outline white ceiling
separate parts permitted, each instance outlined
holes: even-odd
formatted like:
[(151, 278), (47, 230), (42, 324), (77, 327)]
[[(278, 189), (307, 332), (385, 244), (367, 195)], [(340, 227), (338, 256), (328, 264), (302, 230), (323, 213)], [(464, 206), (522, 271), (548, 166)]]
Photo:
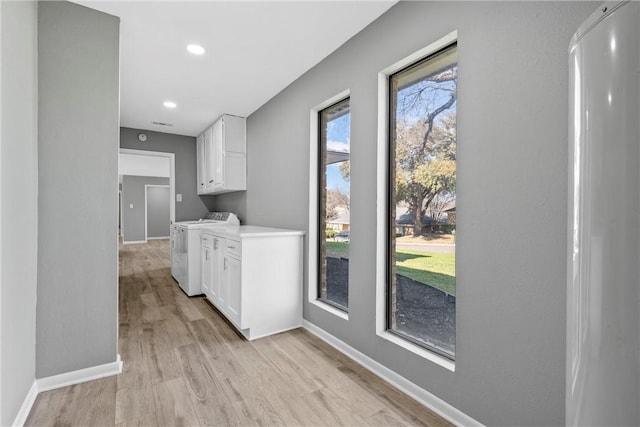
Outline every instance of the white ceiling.
[[(223, 113), (247, 117), (279, 92), (391, 7), (396, 1), (194, 1), (103, 1), (79, 0), (75, 2), (121, 17), (121, 126), (196, 136)], [(198, 43), (207, 50), (200, 58), (187, 52), (186, 44)], [(176, 102), (177, 108), (171, 110), (162, 106), (165, 100)], [(168, 123), (173, 126), (153, 125), (152, 121)]]

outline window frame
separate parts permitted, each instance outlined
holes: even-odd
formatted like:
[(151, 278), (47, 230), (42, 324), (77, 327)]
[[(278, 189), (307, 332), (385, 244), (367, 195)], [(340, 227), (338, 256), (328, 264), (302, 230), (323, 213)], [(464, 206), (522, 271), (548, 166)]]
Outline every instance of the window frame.
[(450, 371), (455, 371), (455, 361), (439, 353), (435, 350), (416, 343), (406, 337), (387, 328), (389, 316), (388, 309), (388, 284), (391, 272), (390, 256), (393, 229), (390, 223), (391, 214), (392, 178), (392, 172), (390, 163), (391, 149), (391, 92), (390, 77), (395, 74), (432, 56), (458, 42), (457, 31), (453, 31), (445, 36), (395, 63), (378, 73), (378, 129), (377, 194), (378, 200), (376, 266), (376, 335), (381, 338), (434, 363)]
[[(322, 250), (323, 241), (322, 237), (326, 229), (326, 221), (321, 215), (321, 209), (323, 209), (321, 202), (324, 199), (325, 204), (324, 209), (326, 211), (327, 192), (326, 191), (326, 171), (327, 165), (323, 160), (327, 150), (327, 136), (325, 132), (325, 126), (331, 120), (323, 121), (322, 116), (326, 111), (346, 102), (348, 105), (349, 115), (351, 108), (351, 97), (347, 96), (319, 110), (317, 114), (318, 118), (317, 149), (318, 153), (317, 166), (318, 181), (317, 190), (318, 215), (316, 223), (318, 236), (317, 243), (317, 251), (316, 262), (318, 267), (317, 276), (317, 280), (316, 299), (342, 312), (349, 313), (349, 307), (343, 307), (327, 298), (322, 298), (322, 292), (321, 288), (323, 271), (321, 267), (320, 257), (323, 255)], [(323, 189), (323, 183), (325, 193), (323, 198), (321, 196)], [(347, 289), (347, 296), (350, 294)], [(325, 250), (325, 260), (326, 258), (326, 248)], [(324, 274), (326, 275), (326, 266)]]
[(343, 320), (349, 321), (349, 313), (335, 307), (319, 298), (319, 249), (320, 241), (319, 225), (320, 173), (320, 131), (320, 112), (351, 97), (350, 89), (346, 89), (315, 106), (310, 109), (310, 135), (309, 144), (310, 150), (309, 161), (309, 220), (307, 250), (308, 255), (307, 262), (307, 303)]

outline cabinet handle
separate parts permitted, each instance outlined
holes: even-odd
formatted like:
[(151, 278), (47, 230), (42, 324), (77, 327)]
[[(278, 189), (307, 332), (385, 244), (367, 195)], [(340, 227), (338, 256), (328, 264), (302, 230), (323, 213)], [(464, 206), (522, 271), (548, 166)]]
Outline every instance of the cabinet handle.
[(213, 179), (208, 181), (210, 182), (208, 183), (213, 183)]

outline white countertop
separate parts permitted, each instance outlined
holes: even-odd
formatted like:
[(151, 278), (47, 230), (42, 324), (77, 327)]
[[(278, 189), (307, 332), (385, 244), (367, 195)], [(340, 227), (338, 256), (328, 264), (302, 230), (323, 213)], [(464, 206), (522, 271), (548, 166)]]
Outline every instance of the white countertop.
[(285, 236), (304, 235), (304, 231), (267, 227), (249, 225), (231, 226), (218, 226), (220, 225), (210, 227), (202, 226), (202, 234), (210, 234), (223, 235), (226, 237), (246, 238), (257, 237), (272, 237)]

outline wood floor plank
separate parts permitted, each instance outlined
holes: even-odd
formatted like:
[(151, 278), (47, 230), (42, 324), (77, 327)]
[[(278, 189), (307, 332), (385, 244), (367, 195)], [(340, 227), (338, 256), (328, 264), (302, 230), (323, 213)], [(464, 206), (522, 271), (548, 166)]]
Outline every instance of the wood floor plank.
[(202, 297), (188, 298), (171, 277), (168, 241), (154, 240), (144, 244), (121, 245), (119, 261), (119, 352), (123, 361), (123, 373), (117, 376), (42, 393), (38, 396), (25, 426), (205, 426), (315, 426), (362, 425), (383, 426), (406, 425), (451, 426), (446, 421), (305, 330), (300, 329), (249, 342), (239, 335), (221, 315)]
[(142, 303), (142, 322), (151, 322), (161, 320), (163, 319), (161, 312), (160, 312), (158, 304), (153, 293), (146, 293), (139, 296)]
[(291, 388), (293, 392), (299, 395), (309, 394), (321, 389), (324, 385), (312, 372), (316, 369), (315, 365), (311, 371), (290, 357), (287, 352), (280, 348), (277, 344), (278, 336), (274, 337), (268, 337), (253, 342), (252, 345), (260, 356), (268, 361), (277, 368), (279, 374), (279, 378), (286, 378), (287, 386)]
[(110, 377), (84, 383), (79, 385), (83, 398), (83, 402), (81, 408), (88, 406), (89, 410), (76, 410), (76, 416), (71, 424), (85, 426), (113, 426), (115, 423), (116, 399), (117, 382), (115, 377)]
[(117, 376), (118, 389), (127, 388), (140, 388), (147, 384), (152, 384), (152, 379), (148, 364), (145, 360), (145, 356), (144, 343), (140, 335), (138, 336), (131, 336), (128, 338), (121, 338), (119, 341), (119, 350), (123, 363), (123, 370), (121, 374)]
[(185, 383), (183, 377), (178, 377), (165, 382), (155, 384), (153, 388), (154, 392), (155, 406), (157, 409), (156, 415), (157, 425), (164, 426), (192, 426), (199, 425), (199, 421)]
[(201, 424), (206, 425), (232, 426), (241, 425), (234, 408), (220, 384), (213, 374), (210, 366), (196, 344), (190, 344), (175, 349), (179, 356), (180, 366), (183, 372), (188, 391), (193, 399), (194, 407)]
[(160, 306), (160, 311), (165, 322), (165, 328), (174, 347), (179, 347), (195, 343), (195, 339), (189, 330), (186, 322), (175, 305)]
[(303, 396), (303, 400), (308, 403), (311, 408), (323, 421), (327, 425), (343, 425), (350, 426), (354, 425), (361, 426), (366, 425), (365, 419), (358, 414), (346, 401), (340, 398), (328, 389), (322, 389)]
[[(220, 358), (224, 358), (228, 366), (232, 366), (232, 371), (217, 369), (214, 372), (223, 390), (228, 397), (238, 416), (241, 425), (262, 426), (280, 426), (285, 424), (263, 393), (258, 393), (255, 385), (250, 378), (235, 361), (232, 353), (226, 353)], [(222, 366), (217, 362), (216, 367)]]
[[(34, 410), (32, 410), (25, 422), (25, 426), (44, 426), (56, 424), (57, 417), (60, 412), (60, 407), (66, 388), (39, 393), (33, 405)], [(35, 408), (47, 408), (47, 411), (41, 410), (35, 410)]]
[(198, 309), (194, 303), (194, 301), (197, 297), (195, 298), (181, 298), (177, 299), (176, 303), (182, 319), (185, 319), (188, 323), (195, 320), (204, 319), (204, 317)]
[(153, 386), (148, 383), (136, 387), (118, 388), (116, 395), (116, 407), (115, 426), (148, 426), (157, 425), (156, 410), (155, 401), (153, 397)]
[(146, 323), (143, 327), (143, 333), (142, 338), (144, 359), (147, 365), (152, 383), (161, 383), (181, 376), (174, 348), (170, 341), (168, 334), (166, 330), (164, 321)]

